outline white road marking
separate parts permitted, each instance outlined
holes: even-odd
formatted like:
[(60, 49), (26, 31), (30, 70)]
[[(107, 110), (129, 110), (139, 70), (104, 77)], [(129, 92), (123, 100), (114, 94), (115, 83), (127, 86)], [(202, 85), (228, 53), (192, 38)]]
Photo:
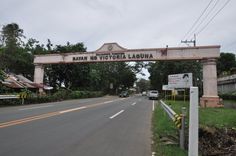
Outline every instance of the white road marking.
[(133, 105), (136, 105), (136, 102), (133, 103), (131, 105), (135, 106)]
[(153, 104), (152, 111), (154, 111), (155, 107), (155, 101), (153, 99)]
[(51, 107), (55, 105), (47, 105), (45, 106), (40, 106), (34, 107), (30, 107), (19, 109), (20, 110), (27, 110), (38, 109), (42, 108)]
[(102, 102), (105, 104), (106, 103), (110, 103), (115, 101), (111, 100), (111, 101)]
[(71, 109), (70, 109), (58, 112), (61, 114), (70, 112), (83, 109), (88, 108), (86, 107), (79, 107)]
[(116, 118), (115, 117), (124, 112), (124, 110), (122, 110), (110, 117), (110, 119)]

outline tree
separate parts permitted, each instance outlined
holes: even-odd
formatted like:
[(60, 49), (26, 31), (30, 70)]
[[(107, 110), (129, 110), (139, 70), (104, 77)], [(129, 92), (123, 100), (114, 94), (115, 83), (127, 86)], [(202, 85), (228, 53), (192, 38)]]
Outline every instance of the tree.
[(162, 85), (168, 84), (168, 75), (182, 73), (193, 73), (193, 83), (195, 86), (199, 86), (201, 91), (202, 85), (202, 65), (197, 61), (166, 61), (164, 62), (158, 61), (154, 63), (150, 63), (150, 67), (148, 69), (150, 76), (151, 89), (156, 89), (160, 91), (161, 91), (162, 87)]
[[(136, 80), (135, 73), (140, 72), (142, 67), (144, 66), (143, 63), (137, 63), (133, 66), (123, 62), (116, 62), (114, 63), (104, 63), (84, 64), (80, 63), (78, 64), (63, 64), (45, 65), (45, 78), (44, 82), (52, 86), (56, 89), (64, 86), (69, 89), (78, 90), (102, 90), (108, 92), (116, 92), (119, 88), (126, 89), (132, 87)], [(23, 31), (17, 23), (13, 23), (3, 26), (2, 29), (0, 39), (0, 68), (8, 72), (12, 72), (16, 74), (22, 74), (28, 78), (33, 79), (34, 66), (33, 63), (34, 55), (45, 54), (53, 54), (75, 52), (86, 52), (86, 48), (83, 43), (71, 44), (68, 42), (64, 45), (59, 45), (53, 46), (50, 39), (48, 39), (46, 45), (41, 44), (35, 39), (29, 38), (26, 43), (22, 42), (22, 38), (24, 38)], [(113, 84), (113, 88), (111, 90), (110, 87), (111, 82)]]
[(147, 91), (150, 87), (150, 81), (149, 80), (141, 79), (140, 80), (136, 82), (137, 87), (138, 87), (140, 92)]
[(217, 62), (217, 74), (220, 75), (226, 75), (230, 74), (230, 70), (234, 67), (236, 67), (236, 65), (235, 54), (231, 53), (220, 53), (220, 57)]
[[(46, 66), (45, 75), (45, 82), (47, 82), (47, 83), (55, 88), (59, 88), (64, 85), (67, 88), (74, 89), (83, 88), (89, 84), (89, 65), (87, 64), (58, 64), (54, 65), (50, 65)], [(78, 52), (86, 52), (86, 48), (85, 48), (83, 43), (71, 44), (69, 42), (65, 45), (56, 45), (56, 46), (51, 53), (59, 53)], [(48, 40), (47, 48), (50, 50), (52, 45), (50, 40)]]
[(22, 74), (28, 78), (32, 78), (33, 72), (33, 63), (32, 65), (33, 59), (33, 55), (32, 55), (26, 51), (24, 47), (22, 47), (23, 43), (21, 39), (24, 37), (23, 33), (23, 29), (19, 29), (21, 28), (15, 23), (4, 25), (1, 32), (1, 39), (3, 43), (3, 45), (0, 51), (0, 57), (1, 61), (0, 64), (0, 68), (8, 72), (12, 72), (18, 74)]
[(14, 52), (14, 51), (22, 42), (21, 38), (25, 37), (24, 36), (23, 33), (23, 29), (20, 29), (19, 25), (15, 23), (11, 23), (11, 24), (4, 25), (2, 29), (1, 35), (1, 39), (3, 43), (3, 44), (8, 50), (8, 52)]
[[(108, 93), (113, 94), (117, 93), (118, 90), (124, 90), (129, 88), (133, 86), (133, 85), (136, 80), (135, 72), (133, 71), (131, 66), (124, 62), (111, 62), (109, 63), (101, 63), (91, 64), (90, 66), (91, 72), (92, 70), (93, 75), (90, 80), (90, 86), (95, 86), (97, 87), (93, 89), (100, 90), (102, 90)], [(110, 85), (111, 83), (113, 87), (111, 88), (110, 89)]]

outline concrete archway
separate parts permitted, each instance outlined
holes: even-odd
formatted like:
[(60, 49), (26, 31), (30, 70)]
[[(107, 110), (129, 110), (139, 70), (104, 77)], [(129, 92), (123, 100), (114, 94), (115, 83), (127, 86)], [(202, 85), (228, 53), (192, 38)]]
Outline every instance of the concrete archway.
[(219, 106), (220, 102), (217, 91), (217, 82), (216, 63), (216, 59), (220, 57), (220, 45), (207, 46), (187, 47), (158, 48), (138, 49), (127, 49), (122, 47), (116, 43), (104, 43), (98, 50), (90, 52), (82, 53), (81, 52), (73, 53), (39, 55), (35, 55), (34, 61), (35, 67), (34, 78), (34, 82), (42, 84), (43, 83), (44, 69), (44, 65), (49, 64), (85, 63), (98, 62), (114, 62), (121, 61), (125, 62), (134, 61), (155, 61), (162, 60), (160, 61), (171, 60), (201, 60), (203, 67), (203, 95), (201, 99), (201, 105), (205, 107), (215, 107)]

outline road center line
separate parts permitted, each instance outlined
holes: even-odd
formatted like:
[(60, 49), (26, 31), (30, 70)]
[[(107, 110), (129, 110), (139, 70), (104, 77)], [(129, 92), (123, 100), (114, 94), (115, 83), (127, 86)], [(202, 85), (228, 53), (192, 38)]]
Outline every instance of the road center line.
[[(121, 100), (123, 100), (124, 99), (119, 99), (117, 100), (110, 101), (94, 104), (85, 106), (69, 109), (64, 110), (60, 111), (52, 112), (39, 115), (23, 118), (14, 120), (1, 123), (0, 124), (0, 128), (4, 128), (7, 127), (21, 124), (26, 123), (33, 121), (38, 120), (55, 116), (60, 115), (66, 113), (75, 111), (87, 108), (95, 107), (103, 105), (109, 103)], [(43, 107), (41, 106), (37, 106), (39, 107), (35, 107), (23, 108), (21, 108), (25, 110), (28, 109), (34, 109), (42, 107), (41, 108)], [(123, 110), (119, 112), (112, 117), (111, 118), (111, 119), (123, 112), (125, 110)], [(46, 105), (48, 106), (42, 106), (45, 107), (50, 107), (50, 105)], [(51, 106), (53, 106), (52, 104)]]
[(20, 124), (25, 123), (32, 121), (41, 119), (51, 117), (56, 115), (60, 115), (59, 114), (58, 112), (50, 112), (52, 113), (48, 113), (40, 115), (29, 117), (28, 117), (21, 119), (10, 121), (4, 123), (0, 123), (0, 128), (8, 127), (11, 126)]
[(136, 105), (136, 102), (135, 102), (131, 104), (132, 106)]
[(124, 110), (122, 110), (112, 116), (109, 118), (112, 119), (124, 112)]
[(49, 107), (53, 107), (55, 105), (47, 105), (45, 106), (40, 106), (34, 107), (30, 107), (19, 109), (17, 110), (28, 110), (37, 109)]
[(61, 114), (70, 112), (83, 109), (88, 108), (86, 107), (79, 107), (71, 109), (70, 109), (58, 112)]

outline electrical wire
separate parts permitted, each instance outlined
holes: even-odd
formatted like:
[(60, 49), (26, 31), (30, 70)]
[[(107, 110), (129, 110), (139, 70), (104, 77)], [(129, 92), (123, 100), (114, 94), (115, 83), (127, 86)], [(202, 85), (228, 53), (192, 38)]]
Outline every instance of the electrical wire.
[(224, 8), (231, 0), (227, 0), (225, 3), (215, 14), (208, 22), (208, 23), (203, 26), (196, 34), (197, 35), (201, 33), (211, 22), (212, 20), (213, 22), (213, 20)]
[[(210, 10), (204, 17), (204, 19), (203, 17), (200, 23), (198, 23), (198, 24), (192, 32), (195, 33), (199, 28), (204, 21), (206, 21), (207, 17), (211, 14), (219, 2), (219, 0), (216, 1), (216, 2)], [(188, 35), (187, 39), (189, 37)], [(191, 33), (190, 35), (192, 35)]]
[(206, 7), (202, 12), (195, 22), (193, 24), (188, 31), (184, 36), (182, 39), (185, 39), (188, 34), (190, 33), (197, 23), (201, 18), (207, 10), (213, 1), (214, 0), (211, 0)]

